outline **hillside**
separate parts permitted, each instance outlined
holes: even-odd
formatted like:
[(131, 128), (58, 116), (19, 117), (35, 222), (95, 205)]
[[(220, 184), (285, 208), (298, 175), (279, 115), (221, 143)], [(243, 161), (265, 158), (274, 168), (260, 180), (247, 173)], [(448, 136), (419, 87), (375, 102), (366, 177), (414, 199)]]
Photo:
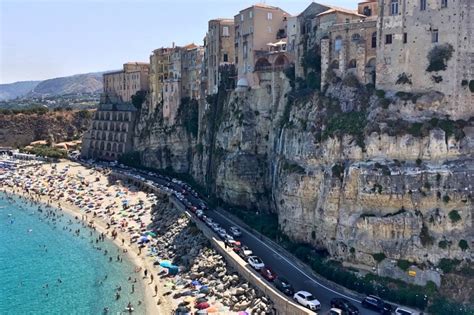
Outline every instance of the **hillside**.
[(93, 94), (100, 93), (103, 87), (102, 80), (102, 76), (104, 72), (93, 72), (95, 73), (78, 74), (70, 76), (54, 78), (41, 81), (23, 81), (7, 84), (0, 84), (0, 101), (4, 101), (18, 98), (32, 98), (54, 96), (81, 94)]
[(0, 101), (12, 99), (26, 95), (28, 93), (38, 85), (41, 81), (20, 81), (22, 82), (18, 82), (7, 84), (0, 84)]

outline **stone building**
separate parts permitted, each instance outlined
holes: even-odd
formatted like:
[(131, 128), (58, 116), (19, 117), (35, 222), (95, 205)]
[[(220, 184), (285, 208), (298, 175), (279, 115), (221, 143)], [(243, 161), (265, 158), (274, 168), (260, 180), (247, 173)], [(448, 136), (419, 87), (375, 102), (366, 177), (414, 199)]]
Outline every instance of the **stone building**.
[[(349, 73), (353, 74), (362, 84), (375, 84), (376, 70), (377, 23), (377, 2), (372, 1), (368, 1), (359, 4), (357, 18), (341, 23), (334, 24), (327, 29), (327, 35), (320, 41), (321, 57), (321, 71), (322, 75), (321, 86), (326, 85), (326, 76), (328, 69), (333, 70), (337, 76), (342, 77)], [(364, 12), (370, 15), (366, 16), (359, 13)]]
[(122, 154), (132, 151), (132, 145), (133, 133), (136, 111), (138, 110), (131, 104), (124, 103), (122, 104), (109, 104), (100, 104), (94, 115), (91, 125), (88, 131), (83, 135), (81, 156), (84, 158), (89, 158), (109, 160), (117, 160)]
[(329, 29), (336, 24), (349, 23), (350, 21), (359, 20), (366, 17), (354, 10), (350, 10), (313, 2), (301, 13), (297, 16), (296, 31), (296, 40), (297, 46), (294, 53), (295, 55), (295, 73), (297, 77), (304, 77), (305, 75), (302, 63), (305, 51), (309, 51), (320, 44), (321, 40), (329, 35)]
[(148, 91), (149, 87), (149, 64), (141, 62), (128, 62), (123, 65), (123, 70), (103, 74), (103, 94), (101, 99), (101, 103), (127, 103), (131, 102), (131, 97), (139, 91)]
[[(268, 43), (279, 43), (274, 51), (278, 49), (281, 51), (286, 50), (286, 26), (287, 18), (291, 15), (279, 8), (262, 4), (257, 4), (240, 11), (234, 18), (235, 30), (235, 60), (238, 76), (238, 80), (237, 84), (238, 88), (258, 87), (260, 84), (258, 70), (268, 69), (274, 65), (279, 67), (289, 63), (288, 57), (284, 55), (271, 61), (269, 59), (268, 53), (270, 49)], [(274, 58), (278, 55), (273, 54)]]
[(377, 44), (377, 69), (376, 86), (380, 89), (415, 93), (419, 92), (438, 91), (444, 95), (443, 104), (439, 109), (445, 114), (449, 115), (453, 118), (468, 118), (473, 115), (474, 93), (474, 39), (473, 34), (474, 4), (473, 0), (413, 0), (409, 1), (391, 0), (379, 0), (379, 10)]
[(168, 79), (169, 68), (170, 59), (170, 55), (172, 48), (166, 48), (162, 47), (153, 51), (152, 55), (150, 57), (149, 93), (150, 97), (149, 96), (150, 109), (152, 112), (156, 108), (158, 104), (162, 103), (163, 99), (163, 89), (164, 81)]
[(214, 19), (209, 21), (208, 26), (208, 31), (204, 40), (205, 54), (205, 69), (203, 75), (206, 81), (205, 93), (208, 95), (217, 93), (220, 79), (219, 68), (224, 65), (228, 65), (234, 63), (235, 58), (234, 47), (235, 31), (233, 19)]
[(204, 51), (203, 47), (194, 44), (190, 44), (185, 46), (172, 48), (170, 54), (170, 61), (168, 67), (168, 75), (163, 84), (163, 117), (168, 124), (174, 124), (179, 106), (182, 99), (187, 97), (196, 99), (200, 98), (200, 86), (202, 62)]

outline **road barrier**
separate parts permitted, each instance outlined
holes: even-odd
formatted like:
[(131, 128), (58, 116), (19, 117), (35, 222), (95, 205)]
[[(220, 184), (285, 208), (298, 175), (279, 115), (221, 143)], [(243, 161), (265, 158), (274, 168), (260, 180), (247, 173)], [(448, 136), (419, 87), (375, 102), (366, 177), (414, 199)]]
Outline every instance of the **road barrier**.
[(176, 209), (185, 213), (190, 218), (209, 240), (213, 247), (223, 256), (227, 263), (249, 282), (256, 287), (273, 302), (277, 314), (292, 315), (306, 315), (315, 313), (295, 303), (278, 291), (270, 284), (266, 281), (239, 256), (232, 249), (226, 249), (224, 244), (209, 227), (186, 210), (185, 206), (172, 194), (161, 190), (153, 185), (138, 179), (130, 175), (121, 172), (111, 171), (110, 176), (133, 183), (136, 186), (146, 191), (169, 196), (169, 201), (174, 205)]

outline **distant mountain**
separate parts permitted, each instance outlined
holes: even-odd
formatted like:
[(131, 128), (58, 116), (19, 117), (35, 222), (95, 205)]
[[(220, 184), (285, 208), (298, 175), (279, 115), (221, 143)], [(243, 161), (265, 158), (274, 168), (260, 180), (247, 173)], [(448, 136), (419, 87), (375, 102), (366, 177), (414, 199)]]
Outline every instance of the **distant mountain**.
[(24, 81), (0, 85), (0, 101), (5, 100), (13, 99), (17, 97), (26, 98), (38, 97), (55, 96), (70, 94), (88, 94), (99, 93), (103, 87), (102, 75), (106, 72), (96, 72), (94, 73), (80, 74), (69, 76), (50, 79), (42, 81)]
[(41, 81), (20, 81), (22, 82), (18, 82), (7, 84), (0, 84), (0, 101), (6, 100), (13, 99), (17, 97), (21, 97), (25, 95), (35, 88)]

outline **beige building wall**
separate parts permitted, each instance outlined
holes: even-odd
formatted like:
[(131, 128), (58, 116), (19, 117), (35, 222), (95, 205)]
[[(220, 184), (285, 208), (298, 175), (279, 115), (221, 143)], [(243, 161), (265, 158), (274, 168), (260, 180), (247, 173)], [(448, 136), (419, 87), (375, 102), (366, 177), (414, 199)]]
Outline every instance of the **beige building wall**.
[(184, 50), (182, 57), (183, 58), (182, 65), (182, 80), (181, 84), (182, 92), (182, 98), (187, 97), (196, 100), (200, 98), (200, 93), (201, 73), (202, 65), (204, 54), (204, 47), (195, 45)]
[(155, 108), (156, 110), (157, 105), (163, 101), (163, 93), (162, 95), (164, 81), (168, 78), (168, 69), (170, 61), (170, 53), (173, 48), (160, 48), (155, 50), (150, 57), (150, 76), (149, 74), (150, 86), (149, 88), (150, 92), (150, 103), (152, 112)]
[(207, 83), (206, 92), (208, 95), (217, 93), (217, 91), (220, 79), (219, 74), (219, 67), (222, 65), (234, 63), (235, 59), (234, 47), (235, 37), (235, 28), (233, 19), (214, 19), (209, 21), (208, 26), (208, 30), (205, 41), (205, 51), (207, 64), (206, 65), (206, 73)]
[[(474, 114), (474, 97), (468, 85), (474, 78), (474, 40), (473, 36), (474, 0), (426, 0), (426, 6), (422, 8), (420, 0), (407, 0), (403, 1), (389, 0), (379, 0), (377, 67), (377, 87), (381, 89), (411, 92), (439, 91), (445, 95), (445, 103), (440, 107), (440, 111), (454, 118), (468, 118)], [(446, 71), (427, 72), (429, 62), (427, 57), (432, 48), (450, 44), (454, 50), (452, 57), (447, 63)], [(401, 74), (407, 75), (412, 84), (395, 84)]]
[(281, 30), (285, 31), (286, 20), (289, 16), (289, 14), (277, 7), (268, 6), (263, 4), (252, 6), (241, 11), (234, 17), (235, 29), (235, 42), (236, 64), (238, 79), (237, 85), (243, 87), (247, 86), (252, 87), (259, 87), (258, 77), (254, 72), (254, 68), (259, 53), (268, 51), (268, 43), (276, 42), (277, 33)]
[(103, 85), (105, 102), (120, 103), (130, 103), (132, 95), (136, 94), (137, 91), (148, 91), (149, 87), (149, 63), (131, 62), (123, 65), (123, 70), (115, 72), (107, 73), (103, 75)]

